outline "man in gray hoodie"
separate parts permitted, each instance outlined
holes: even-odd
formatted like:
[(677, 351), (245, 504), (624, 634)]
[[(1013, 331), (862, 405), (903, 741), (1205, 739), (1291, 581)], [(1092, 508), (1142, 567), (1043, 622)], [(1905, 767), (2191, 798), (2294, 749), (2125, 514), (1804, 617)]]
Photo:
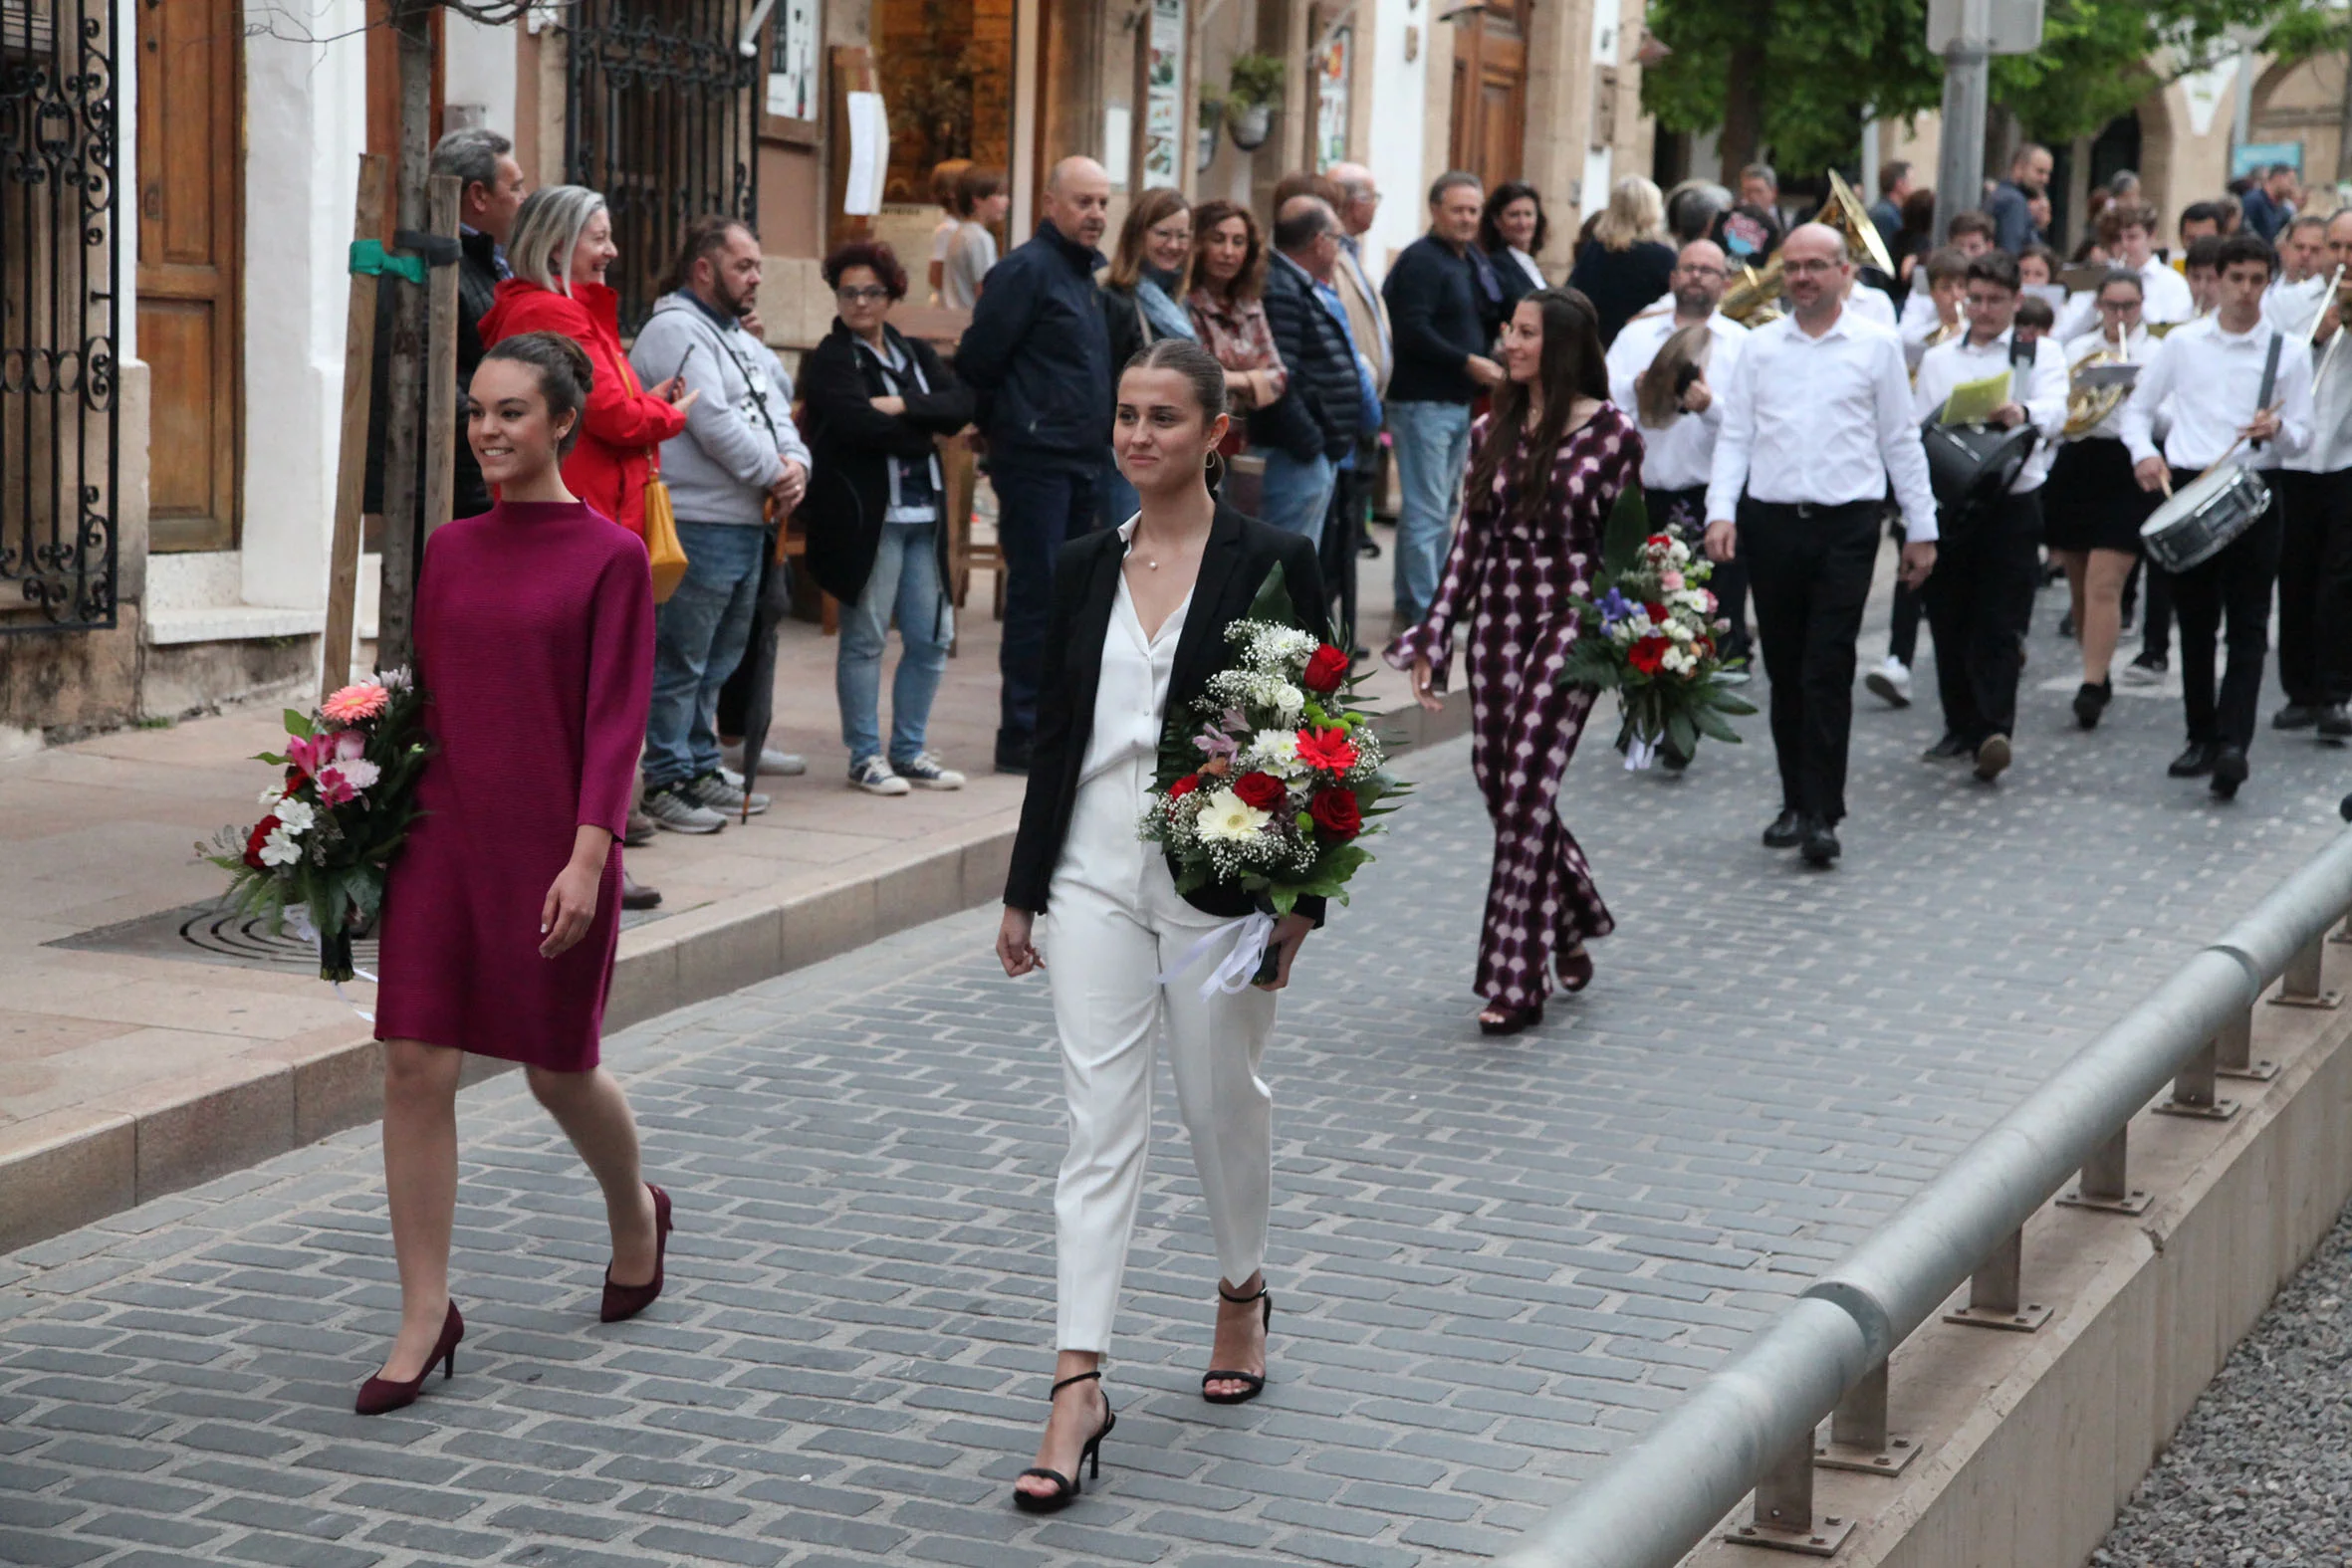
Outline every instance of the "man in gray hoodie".
[[(776, 537), (767, 519), (772, 501), (779, 523), (798, 504), (807, 488), (810, 457), (791, 416), (792, 384), (780, 361), (741, 322), (751, 313), (761, 278), (761, 252), (756, 236), (740, 220), (708, 216), (691, 222), (662, 296), (631, 349), (631, 366), (647, 386), (680, 374), (695, 399), (684, 432), (660, 446), (660, 474), (668, 487), (688, 566), (683, 580), (657, 611), (654, 678), (643, 765), (644, 809), (661, 829), (693, 833), (716, 832), (745, 805), (741, 784), (723, 772), (715, 719), (720, 691), (742, 656), (752, 627), (764, 563)], [(765, 810), (767, 796), (754, 794), (749, 809)]]

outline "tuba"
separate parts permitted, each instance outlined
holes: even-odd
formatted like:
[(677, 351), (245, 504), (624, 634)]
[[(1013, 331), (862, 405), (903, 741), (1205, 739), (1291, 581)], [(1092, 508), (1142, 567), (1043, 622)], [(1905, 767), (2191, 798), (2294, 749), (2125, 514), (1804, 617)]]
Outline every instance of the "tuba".
[[(1850, 257), (1860, 264), (1867, 264), (1892, 277), (1896, 270), (1863, 203), (1834, 168), (1827, 174), (1831, 194), (1811, 219), (1840, 231)], [(1727, 293), (1719, 309), (1725, 316), (1752, 330), (1778, 318), (1783, 275), (1781, 260), (1776, 253), (1761, 271), (1744, 265), (1741, 278)]]
[(2129, 395), (2131, 388), (2126, 384), (2095, 386), (2086, 384), (2082, 371), (2095, 366), (2130, 362), (2125, 344), (2101, 338), (2101, 347), (2076, 363), (2071, 369), (2066, 418), (2060, 438), (2067, 441), (2080, 439), (2105, 422)]

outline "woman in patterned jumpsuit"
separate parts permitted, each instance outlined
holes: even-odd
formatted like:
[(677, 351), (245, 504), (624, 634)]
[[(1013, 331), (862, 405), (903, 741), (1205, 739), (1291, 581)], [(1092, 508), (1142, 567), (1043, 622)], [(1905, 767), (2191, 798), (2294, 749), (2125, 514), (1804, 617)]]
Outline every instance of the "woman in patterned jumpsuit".
[(1638, 480), (1643, 448), (1633, 421), (1606, 400), (1606, 375), (1593, 308), (1578, 291), (1544, 289), (1522, 299), (1504, 332), (1501, 355), (1510, 380), (1496, 393), (1493, 412), (1474, 426), (1464, 513), (1438, 594), (1424, 623), (1398, 635), (1385, 656), (1411, 672), (1416, 698), (1433, 711), (1450, 667), (1457, 622), (1467, 622), (1466, 662), (1473, 717), (1473, 768), (1497, 831), (1475, 985), (1487, 1005), (1478, 1017), (1485, 1033), (1514, 1033), (1539, 1020), (1554, 980), (1573, 993), (1589, 984), (1594, 969), (1585, 943), (1614, 929), (1581, 849), (1555, 812), (1556, 793), (1596, 694), (1555, 682), (1579, 626), (1567, 596), (1584, 596), (1601, 556), (1605, 523), (1622, 489)]

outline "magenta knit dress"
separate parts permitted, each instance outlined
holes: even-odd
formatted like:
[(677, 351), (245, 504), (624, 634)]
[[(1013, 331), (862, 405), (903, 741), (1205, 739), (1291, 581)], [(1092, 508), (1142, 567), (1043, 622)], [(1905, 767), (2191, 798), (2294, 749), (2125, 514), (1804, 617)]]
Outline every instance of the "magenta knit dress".
[[(390, 873), (382, 919), (376, 1039), (416, 1039), (545, 1068), (579, 1072), (594, 1067), (619, 927), (620, 845), (650, 699), (654, 614), (645, 545), (583, 503), (502, 503), (485, 515), (447, 524), (428, 541), (413, 614), (416, 670), (428, 698), (424, 722), (435, 747), (417, 789), (423, 813)], [(615, 835), (589, 933), (553, 962), (539, 955), (541, 907), (583, 824), (602, 825)]]

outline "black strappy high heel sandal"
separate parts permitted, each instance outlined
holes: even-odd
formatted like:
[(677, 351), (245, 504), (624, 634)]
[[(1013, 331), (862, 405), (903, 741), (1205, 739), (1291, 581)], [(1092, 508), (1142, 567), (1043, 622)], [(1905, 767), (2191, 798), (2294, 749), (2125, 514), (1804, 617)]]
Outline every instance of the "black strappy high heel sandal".
[[(1203, 1375), (1203, 1397), (1207, 1402), (1215, 1404), (1240, 1404), (1253, 1400), (1262, 1393), (1267, 1381), (1265, 1376), (1238, 1371), (1212, 1369)], [(1268, 1287), (1262, 1281), (1261, 1288), (1253, 1295), (1239, 1296), (1226, 1292), (1224, 1281), (1220, 1279), (1217, 1291), (1222, 1300), (1239, 1304), (1262, 1300), (1264, 1306), (1262, 1327), (1270, 1331), (1273, 1305)], [(1209, 1390), (1208, 1384), (1219, 1381), (1241, 1382), (1248, 1386), (1240, 1392), (1214, 1393)]]
[[(1082, 1493), (1078, 1473), (1087, 1471), (1091, 1460), (1091, 1477), (1099, 1479), (1099, 1447), (1115, 1426), (1115, 1417), (1105, 1395), (1105, 1412), (1102, 1425), (1083, 1445), (1072, 1474), (1066, 1475), (1048, 1467), (1034, 1466), (1020, 1472), (1020, 1477), (1039, 1476), (1055, 1481), (1058, 1490), (1050, 1494), (1034, 1494), (1015, 1488), (1013, 1495), (1017, 1508), (1034, 1513), (1056, 1512), (1064, 1507)], [(1064, 1388), (1089, 1380), (1100, 1382), (1101, 1372), (1097, 1369), (1057, 1382), (1050, 1392), (1050, 1402)]]

